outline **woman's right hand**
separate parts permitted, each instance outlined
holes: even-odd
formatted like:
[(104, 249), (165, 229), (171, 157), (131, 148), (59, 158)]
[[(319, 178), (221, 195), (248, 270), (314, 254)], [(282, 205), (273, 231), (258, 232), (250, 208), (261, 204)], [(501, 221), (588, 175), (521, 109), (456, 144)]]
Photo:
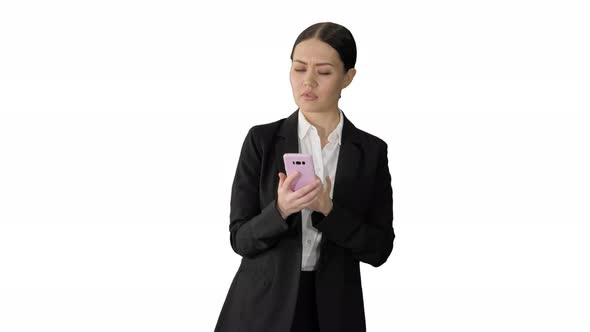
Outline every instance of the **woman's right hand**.
[(298, 171), (288, 176), (279, 171), (279, 183), (277, 193), (278, 193), (277, 206), (279, 212), (285, 221), (289, 215), (296, 213), (309, 206), (319, 195), (323, 187), (321, 182), (318, 178), (313, 182), (303, 187), (296, 191), (292, 191), (291, 188), (294, 181), (301, 175)]

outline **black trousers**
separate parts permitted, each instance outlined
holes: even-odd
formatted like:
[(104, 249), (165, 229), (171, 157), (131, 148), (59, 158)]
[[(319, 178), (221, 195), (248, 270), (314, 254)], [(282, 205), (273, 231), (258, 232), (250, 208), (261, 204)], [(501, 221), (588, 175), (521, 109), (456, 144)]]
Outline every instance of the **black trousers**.
[(315, 281), (315, 271), (300, 271), (300, 279), (297, 303), (294, 318), (290, 332), (319, 332), (319, 326), (316, 300)]

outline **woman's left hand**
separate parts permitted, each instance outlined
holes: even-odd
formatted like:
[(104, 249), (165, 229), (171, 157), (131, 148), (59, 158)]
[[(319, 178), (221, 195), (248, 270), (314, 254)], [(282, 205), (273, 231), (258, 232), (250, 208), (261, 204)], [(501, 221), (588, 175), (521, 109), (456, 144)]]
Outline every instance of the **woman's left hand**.
[[(307, 207), (314, 211), (320, 212), (326, 216), (331, 212), (333, 205), (330, 195), (332, 184), (329, 176), (326, 176), (326, 185), (321, 184), (323, 187), (321, 191), (311, 204)], [(321, 179), (317, 176), (316, 177), (317, 179)]]

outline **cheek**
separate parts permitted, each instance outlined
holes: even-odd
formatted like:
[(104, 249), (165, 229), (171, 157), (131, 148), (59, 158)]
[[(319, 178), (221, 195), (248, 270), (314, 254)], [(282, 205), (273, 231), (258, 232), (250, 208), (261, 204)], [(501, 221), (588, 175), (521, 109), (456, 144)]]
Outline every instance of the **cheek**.
[(339, 82), (336, 80), (327, 80), (323, 85), (323, 89), (324, 93), (332, 95), (337, 94), (338, 94), (339, 88)]
[(290, 74), (290, 82), (293, 89), (295, 89), (296, 88), (298, 83), (298, 79), (292, 74)]

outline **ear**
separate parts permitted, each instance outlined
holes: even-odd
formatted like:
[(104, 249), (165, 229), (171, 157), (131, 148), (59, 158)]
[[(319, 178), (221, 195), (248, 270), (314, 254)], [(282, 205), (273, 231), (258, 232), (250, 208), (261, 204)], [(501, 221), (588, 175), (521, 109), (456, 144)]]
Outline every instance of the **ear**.
[(352, 81), (356, 73), (356, 69), (354, 68), (350, 68), (346, 73), (344, 77), (344, 80), (342, 85), (342, 89), (346, 88)]

